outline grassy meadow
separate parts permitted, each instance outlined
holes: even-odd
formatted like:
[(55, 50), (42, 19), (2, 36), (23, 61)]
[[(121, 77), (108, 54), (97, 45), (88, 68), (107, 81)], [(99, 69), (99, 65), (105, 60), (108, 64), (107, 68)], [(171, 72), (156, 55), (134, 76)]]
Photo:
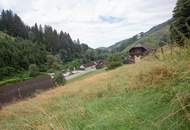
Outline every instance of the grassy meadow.
[(4, 107), (0, 112), (0, 129), (3, 130), (189, 130), (190, 128), (190, 49), (184, 49), (165, 47), (165, 48), (145, 58), (140, 63), (129, 65), (124, 65), (121, 67), (111, 71), (103, 71), (87, 75), (83, 78), (79, 78), (69, 82), (64, 86), (59, 87), (23, 101)]

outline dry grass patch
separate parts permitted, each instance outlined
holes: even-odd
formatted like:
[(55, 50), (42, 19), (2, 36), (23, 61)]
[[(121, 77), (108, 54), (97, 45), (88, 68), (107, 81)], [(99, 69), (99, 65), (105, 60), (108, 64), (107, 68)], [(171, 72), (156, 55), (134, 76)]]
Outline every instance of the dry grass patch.
[(190, 77), (189, 60), (184, 60), (180, 57), (178, 57), (171, 59), (174, 55), (170, 55), (170, 53), (163, 53), (170, 56), (157, 59), (156, 60), (154, 55), (150, 55), (137, 64), (125, 65), (114, 70), (100, 73), (95, 75), (93, 75), (81, 80), (76, 80), (65, 85), (43, 93), (33, 98), (4, 107), (0, 114), (0, 129), (6, 128), (10, 129), (12, 125), (16, 129), (20, 130), (24, 129), (46, 129), (75, 130), (91, 129), (98, 130), (113, 129), (115, 130), (120, 129), (124, 130), (129, 129), (138, 129), (142, 130), (153, 129), (158, 129), (163, 130), (172, 128), (181, 129), (189, 128), (185, 119), (189, 119), (189, 90), (188, 86)]
[[(52, 98), (54, 97), (58, 97), (64, 95), (64, 94), (69, 95), (81, 96), (90, 95), (89, 93), (93, 94), (91, 95), (96, 95), (92, 93), (96, 93), (98, 92), (93, 92), (93, 89), (98, 91), (105, 90), (105, 81), (106, 81), (113, 77), (113, 71), (108, 71), (110, 72), (104, 72), (93, 76), (82, 80), (76, 81), (73, 82), (64, 86), (61, 86), (57, 88), (52, 89), (40, 94), (41, 95), (35, 95), (37, 96), (33, 98), (29, 98), (23, 101), (21, 101), (11, 105), (9, 105), (3, 108), (2, 112), (10, 110), (12, 108), (18, 107), (22, 108), (22, 106), (25, 106), (31, 108), (35, 103), (35, 106), (40, 106), (47, 102)], [(34, 110), (36, 109), (31, 109)]]
[(164, 80), (166, 81), (174, 79), (179, 73), (179, 72), (178, 68), (174, 66), (160, 65), (161, 66), (154, 67), (150, 70), (148, 72), (142, 73), (137, 76), (136, 85), (138, 87), (144, 86), (148, 86), (158, 84), (164, 81)]

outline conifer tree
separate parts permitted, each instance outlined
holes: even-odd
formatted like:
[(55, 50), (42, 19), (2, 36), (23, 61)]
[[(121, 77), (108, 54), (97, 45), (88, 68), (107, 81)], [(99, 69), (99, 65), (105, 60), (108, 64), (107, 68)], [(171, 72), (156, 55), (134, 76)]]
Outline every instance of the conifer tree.
[(171, 31), (171, 37), (172, 41), (176, 42), (180, 45), (183, 46), (190, 37), (190, 0), (178, 0), (175, 8), (173, 12), (173, 22), (170, 29)]

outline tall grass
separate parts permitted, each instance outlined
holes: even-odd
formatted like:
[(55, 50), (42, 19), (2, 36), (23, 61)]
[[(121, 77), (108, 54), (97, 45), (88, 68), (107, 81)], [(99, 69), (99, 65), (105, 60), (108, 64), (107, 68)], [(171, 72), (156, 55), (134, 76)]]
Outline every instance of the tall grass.
[(24, 130), (37, 129), (41, 130), (45, 129), (72, 130), (168, 130), (190, 130), (190, 59), (189, 55), (190, 53), (190, 49), (180, 49), (176, 47), (172, 49), (172, 54), (170, 47), (165, 47), (162, 54), (161, 50), (147, 57), (139, 63), (132, 65), (127, 65), (112, 71), (98, 73), (94, 75), (90, 75), (86, 77), (70, 83), (62, 87), (54, 89), (37, 96), (37, 97), (5, 107), (0, 113), (0, 129), (7, 129)]

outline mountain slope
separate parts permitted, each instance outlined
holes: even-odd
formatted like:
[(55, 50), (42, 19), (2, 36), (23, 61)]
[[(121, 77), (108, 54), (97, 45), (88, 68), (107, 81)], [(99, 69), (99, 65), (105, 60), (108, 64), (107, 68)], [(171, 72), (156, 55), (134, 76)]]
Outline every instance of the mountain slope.
[[(173, 48), (173, 55), (165, 52), (164, 59), (158, 51), (158, 57), (164, 60), (158, 60), (153, 56), (147, 57), (137, 64), (123, 66), (115, 70), (101, 72), (94, 75), (68, 83), (63, 87), (59, 87), (41, 94), (34, 98), (7, 106), (0, 111), (0, 129), (7, 130), (14, 128), (16, 130), (29, 130), (33, 129), (38, 130), (50, 129), (77, 130), (148, 130), (146, 129), (155, 130), (164, 130), (168, 129), (177, 130), (189, 130), (190, 126), (190, 118), (189, 114), (190, 110), (190, 87), (189, 83), (190, 75), (189, 64), (190, 58), (189, 56), (190, 50), (181, 50), (180, 55), (179, 54), (179, 49)], [(169, 48), (165, 50), (163, 51), (169, 51)]]
[(161, 45), (161, 46), (165, 44), (165, 42), (167, 42), (169, 41), (170, 33), (169, 31), (171, 20), (170, 20), (166, 22), (156, 26), (150, 29), (150, 30), (145, 33), (141, 33), (136, 35), (131, 38), (121, 41), (109, 47), (108, 48), (109, 51), (120, 52), (124, 52), (128, 51), (131, 47), (139, 43), (145, 43), (150, 45), (154, 47), (157, 47)]

